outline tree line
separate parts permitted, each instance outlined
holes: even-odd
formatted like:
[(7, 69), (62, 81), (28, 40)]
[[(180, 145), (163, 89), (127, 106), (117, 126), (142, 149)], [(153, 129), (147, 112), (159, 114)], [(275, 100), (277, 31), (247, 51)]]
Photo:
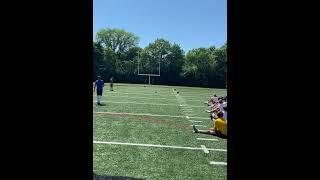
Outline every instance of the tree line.
[(226, 84), (227, 66), (227, 44), (225, 43), (222, 47), (218, 48), (212, 46), (208, 48), (201, 47), (193, 49), (185, 53), (181, 47), (177, 44), (171, 43), (167, 40), (159, 38), (152, 42), (147, 47), (143, 48), (138, 46), (139, 41), (139, 37), (130, 32), (120, 29), (105, 28), (96, 33), (96, 38), (93, 43), (93, 81), (99, 75), (107, 82), (112, 76), (116, 82), (131, 83), (148, 83), (148, 76), (138, 76), (138, 58), (139, 60), (139, 73), (151, 74), (158, 74), (159, 61), (160, 61), (161, 77), (151, 77), (152, 84), (180, 85), (225, 88)]

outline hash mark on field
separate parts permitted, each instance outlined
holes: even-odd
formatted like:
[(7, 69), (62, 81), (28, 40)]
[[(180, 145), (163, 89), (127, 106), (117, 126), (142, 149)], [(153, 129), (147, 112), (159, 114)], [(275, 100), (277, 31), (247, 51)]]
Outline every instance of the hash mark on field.
[(214, 139), (202, 138), (197, 138), (197, 140), (205, 140), (214, 141), (218, 141), (218, 139)]
[(201, 145), (202, 149), (203, 149), (204, 153), (209, 153), (208, 149), (203, 145)]
[[(121, 145), (137, 146), (148, 147), (152, 147), (165, 148), (182, 149), (196, 150), (200, 150), (204, 151), (204, 148), (201, 146), (200, 148), (196, 147), (191, 147), (175, 146), (162, 145), (146, 144), (130, 143), (114, 142), (109, 142), (97, 141), (93, 141), (94, 144), (104, 144)], [(227, 149), (213, 149), (204, 147), (208, 151), (216, 151), (227, 152)]]
[(227, 163), (226, 162), (222, 162), (210, 161), (209, 164), (216, 165), (227, 165)]

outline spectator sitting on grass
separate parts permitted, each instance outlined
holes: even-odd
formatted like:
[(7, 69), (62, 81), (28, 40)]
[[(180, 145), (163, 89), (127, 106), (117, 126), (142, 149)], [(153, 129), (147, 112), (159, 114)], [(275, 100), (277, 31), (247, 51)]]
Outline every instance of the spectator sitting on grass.
[(213, 126), (208, 130), (198, 130), (193, 124), (193, 129), (194, 133), (199, 133), (212, 135), (224, 138), (228, 137), (227, 136), (227, 122), (223, 117), (223, 112), (219, 112), (217, 115), (218, 117), (214, 122)]
[(215, 93), (213, 96), (209, 98), (207, 102), (205, 102), (205, 104), (210, 105), (212, 105), (216, 103), (216, 101), (217, 103), (219, 99)]
[(209, 107), (211, 107), (211, 110), (207, 110), (208, 113), (215, 113), (222, 112), (223, 111), (224, 101), (220, 99), (219, 102)]

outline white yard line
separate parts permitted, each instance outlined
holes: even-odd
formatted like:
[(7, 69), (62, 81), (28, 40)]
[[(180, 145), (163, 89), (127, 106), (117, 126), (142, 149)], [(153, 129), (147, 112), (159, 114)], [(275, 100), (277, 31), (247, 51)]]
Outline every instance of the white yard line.
[[(158, 103), (158, 104), (151, 103), (147, 103), (131, 102), (125, 102), (119, 101), (121, 102), (115, 101), (102, 101), (100, 102), (112, 103), (127, 104), (138, 104), (145, 105), (143, 104), (148, 105), (153, 105), (168, 106), (181, 106), (178, 104), (162, 104)], [(199, 107), (199, 106), (190, 106), (193, 107)], [(92, 101), (95, 103), (98, 101)], [(201, 107), (203, 106), (200, 106), (200, 108)]]
[[(100, 101), (103, 102), (110, 103), (125, 104), (134, 104), (149, 105), (153, 105), (168, 106), (180, 106), (177, 104), (163, 104), (157, 103), (159, 104), (150, 103), (146, 103), (132, 102), (123, 102), (119, 101), (121, 102), (111, 101)], [(92, 101), (95, 102), (97, 101)]]
[(130, 143), (114, 142), (95, 141), (92, 142), (95, 144), (104, 144), (121, 145), (137, 146), (146, 147), (151, 147), (166, 148), (181, 149), (198, 150), (206, 151), (207, 149), (208, 153), (210, 151), (218, 151), (227, 152), (227, 150), (225, 149), (218, 149), (204, 148), (202, 147), (203, 145), (199, 148), (200, 147), (190, 147), (176, 146), (160, 145), (150, 144), (146, 144)]
[(93, 112), (93, 114), (108, 114), (112, 115), (113, 114), (117, 114), (121, 115), (121, 114), (125, 115), (129, 115), (144, 116), (158, 116), (162, 117), (160, 116), (169, 117), (179, 117), (183, 118), (186, 116), (182, 116), (166, 115), (150, 114), (134, 113), (126, 113), (110, 112)]
[[(173, 117), (184, 118), (187, 116), (182, 116), (166, 115), (150, 114), (134, 113), (127, 113), (111, 112), (93, 112), (93, 114), (110, 114), (110, 115), (114, 114), (118, 114), (121, 115), (119, 114), (129, 115), (144, 116), (158, 116), (162, 117), (160, 116), (167, 117)], [(204, 119), (208, 120), (210, 118), (194, 117), (188, 117), (191, 119)]]
[(202, 138), (197, 138), (197, 140), (203, 140), (214, 141), (218, 141), (218, 139), (214, 139)]
[[(118, 98), (133, 99), (144, 99), (157, 100), (161, 99), (165, 100), (169, 100), (173, 101), (172, 98), (155, 98), (143, 97), (139, 97), (125, 96), (103, 96), (103, 98)], [(93, 98), (96, 98), (96, 96), (93, 96)], [(175, 99), (174, 101), (176, 102)]]
[(160, 95), (156, 93), (152, 94), (137, 93), (124, 93), (119, 92), (115, 93), (105, 93), (109, 95), (117, 94), (121, 94), (134, 95), (149, 96), (157, 96), (164, 97), (168, 97), (168, 95)]
[(209, 163), (212, 165), (227, 165), (227, 162), (222, 162), (210, 161)]

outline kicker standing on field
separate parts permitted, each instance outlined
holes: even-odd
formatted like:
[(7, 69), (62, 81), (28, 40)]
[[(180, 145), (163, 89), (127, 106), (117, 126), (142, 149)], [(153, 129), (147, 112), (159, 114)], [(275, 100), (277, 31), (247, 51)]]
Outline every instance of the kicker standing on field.
[(100, 100), (101, 100), (104, 84), (103, 79), (102, 81), (100, 76), (98, 76), (98, 80), (95, 81), (94, 90), (94, 92), (96, 88), (97, 90), (97, 104), (100, 105), (101, 105)]
[(111, 77), (110, 80), (110, 91), (113, 91), (113, 77)]

